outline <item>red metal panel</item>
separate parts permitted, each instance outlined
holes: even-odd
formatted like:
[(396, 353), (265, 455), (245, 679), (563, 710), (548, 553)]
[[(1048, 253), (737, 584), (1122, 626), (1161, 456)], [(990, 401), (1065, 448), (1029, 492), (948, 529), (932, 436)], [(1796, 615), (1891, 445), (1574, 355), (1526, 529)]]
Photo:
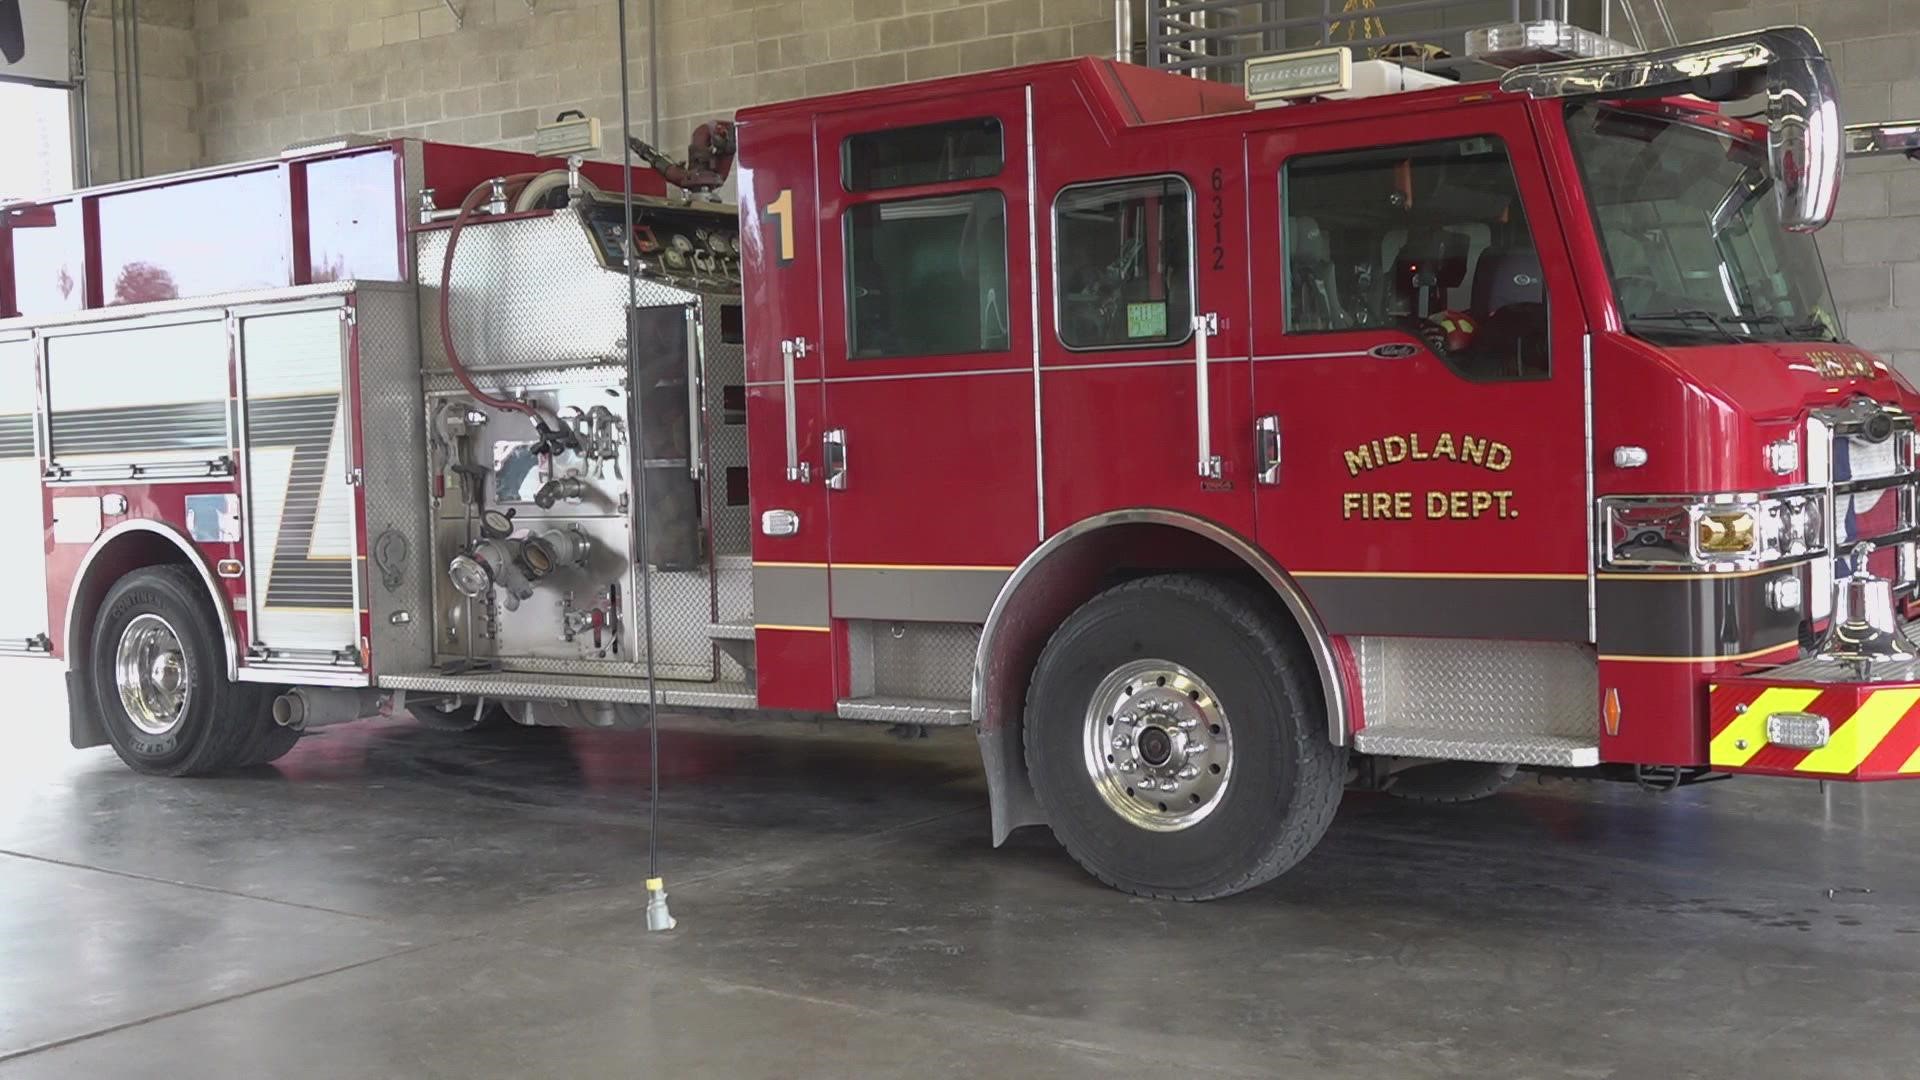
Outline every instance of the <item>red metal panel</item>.
[[(185, 508), (186, 497), (199, 494), (239, 494), (238, 480), (225, 478), (201, 482), (144, 484), (133, 482), (45, 487), (41, 510), (46, 526), (46, 568), (49, 632), (54, 642), (53, 655), (67, 657), (66, 626), (69, 598), (76, 577), (94, 542), (55, 543), (52, 532), (52, 500), (56, 497), (100, 497), (114, 493), (126, 497), (129, 510), (123, 515), (104, 517), (102, 525), (103, 532), (129, 521), (151, 521), (164, 524), (183, 537), (189, 536)], [(245, 559), (243, 542), (197, 543), (193, 545), (209, 573), (221, 559)], [(223, 579), (219, 581), (238, 625), (244, 624), (245, 579)]]
[[(1037, 543), (1033, 358), (1026, 149), (1027, 110), (1025, 90), (1007, 87), (968, 95), (892, 103), (885, 111), (857, 110), (820, 116), (817, 138), (822, 366), (826, 382), (826, 427), (845, 430), (849, 461), (846, 489), (830, 492), (831, 560), (835, 565), (1014, 566)], [(1007, 349), (951, 355), (850, 359), (843, 218), (855, 206), (958, 191), (999, 191), (1006, 203)], [(983, 116), (998, 117), (1003, 129), (1004, 165), (992, 179), (848, 194), (842, 188), (840, 146), (847, 136), (864, 131)]]
[[(814, 161), (811, 123), (786, 120), (741, 124), (738, 181), (744, 285), (743, 299), (753, 559), (758, 564), (801, 564), (810, 568), (824, 567), (828, 556), (826, 492), (818, 474), (821, 419), (817, 222), (813, 213)], [(831, 711), (836, 700), (834, 635), (819, 631), (763, 628), (757, 631), (756, 657), (759, 699), (767, 707)], [(789, 478), (786, 472), (787, 403), (783, 380), (782, 342), (802, 338), (811, 345), (795, 362), (794, 435), (810, 473), (808, 483)], [(790, 510), (799, 517), (799, 529), (791, 536), (769, 536), (758, 526), (764, 512)], [(830, 617), (823, 598), (820, 606), (805, 623), (826, 628)], [(778, 621), (756, 611), (758, 623)]]
[[(1547, 579), (1587, 575), (1582, 310), (1552, 196), (1522, 107), (1508, 98), (1417, 119), (1385, 120), (1362, 127), (1323, 125), (1253, 138), (1249, 148), (1254, 278), (1260, 287), (1253, 305), (1256, 411), (1279, 416), (1284, 456), (1277, 485), (1263, 488), (1260, 501), (1261, 540), (1290, 571), (1377, 574), (1531, 575)], [(1422, 347), (1406, 358), (1384, 359), (1366, 353), (1376, 345), (1419, 343), (1399, 331), (1287, 334), (1284, 323), (1286, 273), (1281, 261), (1280, 171), (1293, 156), (1480, 135), (1496, 136), (1507, 146), (1544, 273), (1552, 322), (1550, 379), (1473, 382)], [(1466, 461), (1469, 438), (1488, 447), (1480, 463)], [(1356, 465), (1347, 452), (1372, 449), (1373, 466)], [(1455, 492), (1471, 492), (1462, 511)]]

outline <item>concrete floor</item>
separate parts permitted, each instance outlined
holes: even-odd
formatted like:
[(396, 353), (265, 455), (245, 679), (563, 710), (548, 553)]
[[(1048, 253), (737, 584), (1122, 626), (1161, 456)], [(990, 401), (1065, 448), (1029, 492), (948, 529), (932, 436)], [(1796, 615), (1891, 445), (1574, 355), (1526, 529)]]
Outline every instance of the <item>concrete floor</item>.
[(150, 781), (124, 770), (108, 751), (67, 751), (48, 675), (14, 666), (0, 671), (11, 701), (9, 753), (0, 760), (0, 1080), (45, 1077), (1040, 1077), (1106, 1075), (1348, 1077), (1914, 1077), (1920, 1067), (1920, 785), (1849, 788), (1747, 780), (1657, 798), (1613, 785), (1526, 782), (1472, 807), (1429, 808), (1352, 795), (1321, 850), (1279, 884), (1200, 907), (1139, 901), (1097, 887), (1040, 831), (990, 850), (974, 751), (965, 733), (902, 744), (873, 729), (760, 725), (665, 732), (664, 850), (678, 932), (644, 933), (645, 736), (532, 731), (450, 737), (400, 722), (364, 722), (310, 737), (280, 767), (221, 781)]

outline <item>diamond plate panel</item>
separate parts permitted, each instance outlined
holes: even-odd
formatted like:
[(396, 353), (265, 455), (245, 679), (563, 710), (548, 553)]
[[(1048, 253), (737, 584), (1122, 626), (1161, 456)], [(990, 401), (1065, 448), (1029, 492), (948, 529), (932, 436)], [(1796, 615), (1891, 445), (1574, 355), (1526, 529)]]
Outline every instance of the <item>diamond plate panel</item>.
[(1366, 636), (1352, 638), (1360, 665), (1365, 726), (1355, 745), (1368, 753), (1408, 753), (1376, 749), (1388, 739), (1409, 740), (1445, 752), (1415, 755), (1540, 764), (1553, 763), (1525, 756), (1549, 745), (1558, 756), (1563, 740), (1574, 746), (1596, 747), (1599, 732), (1597, 659), (1590, 646), (1563, 643)]
[(423, 425), (415, 289), (403, 286), (389, 287), (363, 283), (358, 298), (360, 440), (362, 447), (367, 550), (366, 575), (374, 670), (416, 670), (430, 664), (433, 652), (433, 586), (426, 444)]
[(938, 700), (914, 698), (864, 698), (839, 701), (836, 714), (844, 719), (886, 723), (934, 726), (966, 726), (972, 723), (970, 703), (963, 701)]
[(964, 702), (970, 698), (972, 675), (981, 628), (970, 624), (889, 622), (872, 620), (849, 621), (849, 650), (852, 698), (909, 698)]
[[(503, 700), (598, 701), (643, 704), (648, 700), (648, 686), (645, 678), (585, 677), (560, 677), (536, 674), (492, 673), (481, 675), (443, 675), (432, 672), (389, 674), (376, 680), (381, 689), (454, 694)], [(758, 706), (754, 690), (741, 684), (676, 682), (661, 680), (658, 684), (658, 703), (667, 706), (720, 709), (752, 709)]]
[[(625, 355), (627, 284), (625, 275), (601, 268), (576, 213), (564, 210), (550, 216), (472, 223), (462, 231), (451, 280), (450, 312), (463, 362), (471, 370), (602, 364)], [(448, 230), (438, 229), (415, 234), (423, 368), (439, 371), (448, 369), (439, 324), (440, 282)], [(638, 306), (649, 307), (688, 303), (699, 294), (642, 278), (639, 283)]]

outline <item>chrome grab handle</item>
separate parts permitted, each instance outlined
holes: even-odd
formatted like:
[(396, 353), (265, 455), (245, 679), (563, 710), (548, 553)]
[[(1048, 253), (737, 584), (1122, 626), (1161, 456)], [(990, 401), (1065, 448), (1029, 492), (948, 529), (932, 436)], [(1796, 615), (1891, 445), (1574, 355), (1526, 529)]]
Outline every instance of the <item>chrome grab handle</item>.
[(698, 482), (705, 472), (704, 419), (701, 397), (701, 380), (700, 345), (696, 310), (691, 304), (684, 308), (687, 327), (687, 391), (689, 414), (689, 468), (692, 478)]
[(810, 468), (799, 459), (795, 382), (795, 361), (797, 355), (804, 355), (804, 339), (786, 339), (782, 341), (786, 460), (786, 475), (788, 480), (804, 484), (810, 481)]
[(1214, 312), (1193, 317), (1192, 323), (1196, 344), (1196, 397), (1198, 417), (1198, 440), (1197, 473), (1203, 479), (1220, 480), (1223, 474), (1222, 458), (1212, 452), (1211, 427), (1209, 338), (1218, 332), (1218, 316)]
[(1273, 485), (1278, 483), (1280, 465), (1282, 458), (1282, 447), (1279, 420), (1278, 416), (1270, 414), (1258, 418), (1256, 422), (1256, 470), (1258, 483), (1265, 485)]
[(846, 474), (847, 470), (847, 459), (846, 438), (844, 429), (833, 429), (824, 433), (822, 455), (826, 486), (833, 490), (845, 490), (847, 486)]

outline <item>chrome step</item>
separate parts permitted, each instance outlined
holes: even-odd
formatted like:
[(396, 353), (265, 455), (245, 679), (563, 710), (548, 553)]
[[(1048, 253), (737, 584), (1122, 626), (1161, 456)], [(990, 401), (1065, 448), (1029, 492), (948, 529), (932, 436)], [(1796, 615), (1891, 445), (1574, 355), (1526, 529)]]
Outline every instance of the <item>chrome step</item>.
[(1593, 740), (1567, 736), (1504, 733), (1496, 735), (1392, 726), (1365, 728), (1354, 735), (1354, 748), (1373, 755), (1507, 763), (1538, 766), (1583, 767), (1599, 765), (1599, 747)]
[(964, 726), (972, 723), (970, 702), (904, 697), (863, 697), (838, 701), (837, 712), (841, 718), (876, 722), (933, 726)]
[[(646, 679), (602, 676), (571, 676), (514, 672), (487, 672), (457, 675), (423, 672), (379, 676), (377, 686), (382, 689), (457, 694), (508, 700), (600, 701), (643, 705), (649, 699)], [(746, 684), (660, 680), (657, 684), (658, 704), (688, 708), (757, 709), (757, 693)]]
[(751, 621), (708, 624), (707, 630), (710, 638), (719, 639), (752, 641), (755, 637), (755, 626)]

